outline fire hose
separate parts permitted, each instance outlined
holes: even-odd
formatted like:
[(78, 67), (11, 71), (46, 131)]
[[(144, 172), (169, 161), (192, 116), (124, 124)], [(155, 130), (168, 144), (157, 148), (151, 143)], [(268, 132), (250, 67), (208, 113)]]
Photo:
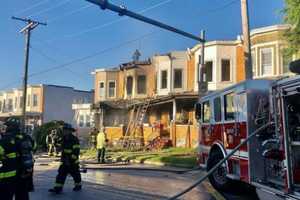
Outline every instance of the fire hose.
[(175, 200), (187, 193), (200, 184), (205, 180), (213, 173), (235, 153), (244, 145), (254, 136), (258, 134), (260, 131), (264, 130), (268, 127), (274, 123), (272, 122), (270, 122), (266, 124), (257, 129), (251, 134), (242, 142), (237, 146), (226, 156), (220, 161), (212, 168), (207, 172), (207, 174), (200, 178), (190, 186), (182, 191), (173, 196), (167, 199), (170, 200)]

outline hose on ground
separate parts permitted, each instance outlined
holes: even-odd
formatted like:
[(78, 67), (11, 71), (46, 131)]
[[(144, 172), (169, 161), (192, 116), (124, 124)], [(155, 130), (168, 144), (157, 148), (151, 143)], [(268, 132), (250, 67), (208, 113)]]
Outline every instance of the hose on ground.
[(167, 199), (170, 200), (175, 200), (187, 193), (200, 184), (205, 180), (213, 173), (225, 162), (244, 145), (254, 136), (258, 134), (261, 131), (265, 129), (271, 125), (272, 124), (274, 123), (270, 122), (266, 124), (257, 129), (251, 134), (242, 142), (237, 146), (226, 156), (220, 161), (212, 168), (207, 172), (207, 174), (200, 178), (193, 184), (184, 190), (173, 196)]

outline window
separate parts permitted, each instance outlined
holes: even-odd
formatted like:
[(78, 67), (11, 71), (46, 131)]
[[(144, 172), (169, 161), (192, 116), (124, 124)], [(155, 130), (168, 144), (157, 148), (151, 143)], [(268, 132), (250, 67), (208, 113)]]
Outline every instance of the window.
[(137, 93), (140, 94), (146, 94), (146, 76), (144, 75), (140, 75), (139, 77), (138, 75), (137, 82), (138, 82), (137, 85)]
[(283, 55), (283, 73), (285, 74), (286, 73), (290, 73), (289, 67), (289, 63), (292, 62), (293, 59), (291, 55)]
[(9, 112), (13, 110), (13, 99), (8, 99), (8, 110)]
[(23, 96), (20, 96), (19, 107), (20, 108), (24, 107), (23, 106)]
[(0, 112), (2, 112), (2, 105), (3, 105), (1, 100), (0, 103)]
[(221, 98), (219, 97), (215, 99), (214, 100), (214, 116), (215, 122), (220, 122), (221, 120), (222, 113), (221, 108)]
[(37, 94), (33, 94), (33, 107), (37, 107), (38, 105), (38, 98)]
[(116, 91), (116, 82), (114, 81), (109, 81), (109, 91), (107, 92), (109, 92), (108, 96), (111, 97), (115, 97), (116, 93), (115, 95)]
[(222, 59), (221, 63), (222, 65), (222, 73), (221, 78), (222, 76), (221, 80), (224, 81), (230, 81), (231, 79), (231, 73), (230, 64), (230, 60), (226, 59)]
[(265, 48), (261, 49), (261, 65), (262, 75), (264, 76), (268, 75), (272, 75), (272, 48)]
[(99, 85), (99, 97), (103, 97), (101, 98), (105, 97), (105, 86), (104, 82), (100, 82)]
[(91, 127), (91, 120), (89, 115), (86, 115), (86, 127)]
[(224, 108), (225, 115), (225, 119), (226, 121), (230, 121), (235, 120), (235, 116), (234, 101), (234, 93), (231, 93), (224, 96), (224, 98), (225, 110)]
[(19, 98), (15, 97), (14, 106), (15, 109), (17, 109), (18, 105), (18, 99)]
[(134, 77), (131, 76), (127, 77), (127, 81), (126, 85), (127, 95), (130, 96), (132, 95), (133, 85), (133, 78)]
[(168, 78), (167, 77), (167, 70), (163, 70), (162, 72), (161, 70), (161, 89), (166, 89), (167, 87)]
[(212, 82), (213, 80), (213, 62), (211, 61), (209, 61), (205, 63), (206, 80), (208, 82)]
[(27, 106), (30, 106), (31, 104), (31, 95), (27, 95)]
[(182, 76), (183, 72), (182, 74), (182, 69), (175, 69), (174, 72), (174, 88), (182, 88)]
[(83, 127), (84, 125), (84, 115), (80, 115), (79, 118), (79, 127)]
[(209, 101), (205, 102), (203, 104), (203, 123), (208, 123), (210, 122), (211, 114), (210, 105)]

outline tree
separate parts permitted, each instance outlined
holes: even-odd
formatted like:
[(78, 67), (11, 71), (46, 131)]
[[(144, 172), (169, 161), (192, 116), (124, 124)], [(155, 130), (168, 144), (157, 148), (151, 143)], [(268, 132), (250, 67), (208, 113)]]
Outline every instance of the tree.
[(288, 24), (292, 25), (292, 26), (284, 35), (289, 44), (289, 46), (285, 53), (291, 56), (291, 55), (299, 53), (300, 47), (300, 0), (285, 0), (284, 17), (285, 22)]

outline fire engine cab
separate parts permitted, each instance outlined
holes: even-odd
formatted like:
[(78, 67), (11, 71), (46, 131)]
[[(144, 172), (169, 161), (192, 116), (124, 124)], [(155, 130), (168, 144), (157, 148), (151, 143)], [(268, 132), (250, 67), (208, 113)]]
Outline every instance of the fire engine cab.
[[(253, 80), (248, 80), (225, 89), (224, 90), (211, 93), (201, 98), (196, 106), (196, 116), (200, 122), (199, 139), (199, 148), (198, 159), (200, 166), (205, 167), (208, 171), (221, 160), (252, 133), (266, 124), (271, 124), (266, 128), (259, 132), (253, 137), (211, 175), (209, 179), (212, 185), (219, 190), (225, 190), (232, 189), (233, 182), (240, 181), (245, 182), (255, 187), (258, 195), (263, 200), (271, 199), (274, 200), (281, 200), (285, 199), (296, 200), (300, 199), (300, 75), (288, 78), (283, 78), (276, 80), (265, 80), (261, 79)], [(297, 71), (300, 67), (299, 60), (292, 65), (298, 64)]]

